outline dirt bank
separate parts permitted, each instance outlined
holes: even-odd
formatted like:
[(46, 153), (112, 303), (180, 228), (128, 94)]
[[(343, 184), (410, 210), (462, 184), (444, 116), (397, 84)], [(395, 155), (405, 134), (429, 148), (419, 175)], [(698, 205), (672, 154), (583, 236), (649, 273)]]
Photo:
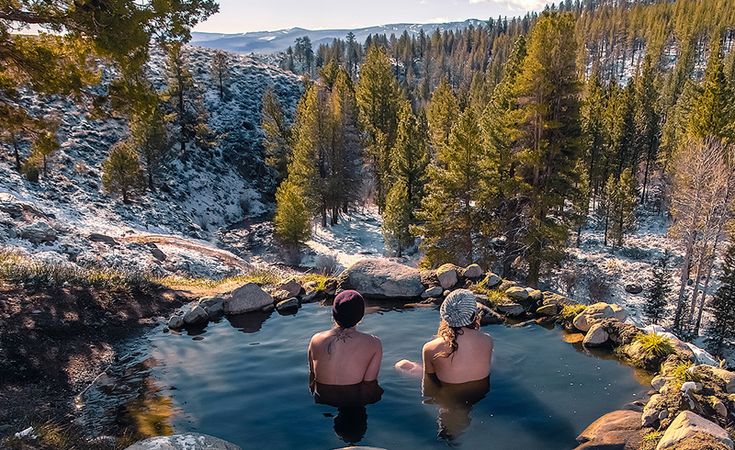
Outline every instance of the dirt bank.
[(123, 339), (154, 323), (188, 300), (184, 294), (159, 288), (154, 285), (130, 288), (104, 289), (86, 287), (38, 288), (0, 284), (0, 406), (0, 447), (6, 437), (28, 425), (49, 422), (64, 423), (70, 421), (73, 408), (73, 397), (116, 358), (116, 346)]

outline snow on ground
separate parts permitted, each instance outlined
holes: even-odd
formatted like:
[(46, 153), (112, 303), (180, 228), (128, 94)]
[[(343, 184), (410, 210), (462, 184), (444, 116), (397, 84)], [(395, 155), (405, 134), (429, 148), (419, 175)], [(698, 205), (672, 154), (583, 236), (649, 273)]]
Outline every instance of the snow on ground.
[[(362, 259), (387, 256), (381, 230), (382, 222), (377, 206), (367, 206), (342, 217), (338, 225), (324, 228), (319, 225), (314, 229), (310, 240), (305, 243), (308, 248), (307, 254), (302, 261), (302, 266), (320, 269), (326, 260), (333, 259), (338, 264), (338, 268), (345, 268)], [(416, 263), (417, 257), (410, 259), (404, 259), (403, 263)]]

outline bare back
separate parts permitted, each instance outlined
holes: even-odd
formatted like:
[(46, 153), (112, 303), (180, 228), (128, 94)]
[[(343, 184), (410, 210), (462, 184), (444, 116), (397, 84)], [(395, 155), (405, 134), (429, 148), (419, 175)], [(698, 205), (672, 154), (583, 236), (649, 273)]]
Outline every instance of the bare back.
[(464, 327), (461, 334), (457, 336), (458, 349), (446, 357), (436, 355), (442, 352), (449, 351), (449, 347), (444, 339), (439, 337), (425, 344), (423, 350), (424, 374), (435, 374), (438, 379), (444, 383), (459, 384), (484, 379), (490, 374), (493, 349), (493, 340), (489, 335), (478, 330)]
[(308, 353), (311, 377), (318, 383), (330, 385), (351, 385), (367, 381), (373, 381), (377, 379), (382, 358), (382, 345), (378, 337), (359, 332), (354, 329), (340, 330), (335, 328), (330, 330), (315, 334), (310, 341)]

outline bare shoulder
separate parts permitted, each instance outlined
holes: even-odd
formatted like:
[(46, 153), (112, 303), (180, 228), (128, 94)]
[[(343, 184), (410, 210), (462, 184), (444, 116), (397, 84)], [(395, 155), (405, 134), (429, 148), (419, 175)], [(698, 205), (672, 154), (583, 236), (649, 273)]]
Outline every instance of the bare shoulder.
[(423, 351), (425, 352), (434, 353), (439, 350), (439, 348), (443, 346), (444, 342), (443, 338), (438, 337), (434, 339), (425, 343), (423, 347)]
[(325, 331), (319, 332), (314, 334), (310, 340), (310, 346), (314, 347), (318, 346), (322, 344), (329, 333), (329, 329)]
[(382, 345), (381, 341), (377, 336), (370, 334), (359, 332), (359, 337), (363, 340), (369, 345), (376, 349), (381, 349)]
[(493, 347), (494, 341), (492, 337), (489, 333), (482, 333), (482, 335), (491, 347), (492, 345)]

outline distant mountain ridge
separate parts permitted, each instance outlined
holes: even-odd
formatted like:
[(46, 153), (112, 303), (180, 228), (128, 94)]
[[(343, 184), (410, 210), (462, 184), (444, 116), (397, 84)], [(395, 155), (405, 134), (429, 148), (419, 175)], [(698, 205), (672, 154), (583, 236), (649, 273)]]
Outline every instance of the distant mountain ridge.
[(280, 30), (252, 32), (229, 34), (205, 32), (193, 32), (190, 44), (215, 49), (219, 49), (237, 53), (255, 53), (268, 54), (283, 51), (293, 44), (296, 38), (307, 36), (311, 39), (312, 45), (315, 49), (322, 43), (329, 43), (336, 38), (343, 38), (350, 32), (354, 33), (357, 41), (361, 43), (366, 39), (368, 35), (383, 34), (400, 36), (405, 30), (410, 34), (418, 34), (422, 28), (427, 35), (437, 29), (442, 30), (451, 30), (465, 28), (471, 25), (478, 26), (487, 22), (476, 18), (458, 22), (419, 24), (412, 23), (392, 24), (353, 29), (340, 29), (310, 30), (298, 27)]

